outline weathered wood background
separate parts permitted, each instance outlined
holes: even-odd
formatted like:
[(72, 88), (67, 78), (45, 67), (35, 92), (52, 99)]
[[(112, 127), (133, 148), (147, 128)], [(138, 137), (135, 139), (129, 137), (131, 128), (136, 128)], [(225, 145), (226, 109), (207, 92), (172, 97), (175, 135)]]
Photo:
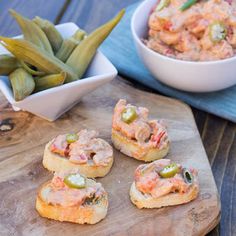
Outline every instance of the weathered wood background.
[[(202, 138), (213, 172), (221, 199), (222, 208), (220, 224), (208, 235), (236, 235), (236, 193), (235, 189), (236, 183), (236, 140), (235, 136), (236, 130), (236, 125), (223, 119), (217, 117), (195, 109), (193, 109), (198, 128)], [(37, 15), (47, 18), (57, 23), (72, 21), (89, 32), (107, 20), (112, 16), (120, 9), (127, 6), (132, 3), (136, 2), (136, 0), (87, 0), (40, 0), (36, 1), (32, 0), (0, 0), (0, 35), (11, 36), (16, 35), (20, 32), (18, 27), (9, 15), (7, 10), (12, 7), (30, 18)], [(9, 121), (4, 119), (4, 123), (9, 124), (13, 127), (17, 127), (17, 130), (14, 131), (17, 137), (18, 130), (25, 129), (25, 125), (31, 121), (29, 113), (20, 115), (16, 122), (22, 122), (22, 124), (14, 125), (15, 121), (10, 108), (4, 99), (0, 99), (0, 122), (2, 122), (3, 118), (10, 117)], [(3, 141), (7, 135), (4, 131), (0, 131), (0, 149)], [(134, 83), (135, 87), (152, 92), (144, 87)], [(18, 139), (13, 140), (9, 140), (12, 146)], [(1, 125), (0, 127), (4, 129), (5, 125)], [(9, 151), (9, 157), (12, 155)], [(0, 153), (0, 161), (1, 159), (1, 151)]]

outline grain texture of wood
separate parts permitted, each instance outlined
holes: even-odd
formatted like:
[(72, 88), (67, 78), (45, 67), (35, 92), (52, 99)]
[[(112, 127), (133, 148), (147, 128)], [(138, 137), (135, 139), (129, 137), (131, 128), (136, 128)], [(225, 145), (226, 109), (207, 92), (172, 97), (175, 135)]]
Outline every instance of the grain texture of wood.
[[(0, 170), (0, 196), (1, 200), (0, 207), (0, 231), (7, 235), (15, 234), (24, 235), (55, 235), (63, 232), (64, 236), (76, 233), (83, 235), (204, 235), (217, 225), (219, 220), (220, 205), (215, 184), (208, 160), (204, 149), (190, 108), (179, 101), (137, 90), (117, 79), (83, 98), (81, 102), (57, 121), (52, 123), (24, 112), (25, 124), (16, 122), (12, 131), (5, 132), (0, 144), (1, 149)], [(41, 218), (34, 209), (36, 193), (39, 185), (51, 178), (51, 174), (42, 167), (42, 157), (45, 144), (56, 135), (79, 130), (85, 128), (98, 130), (102, 138), (111, 143), (111, 121), (113, 108), (119, 98), (124, 98), (132, 103), (150, 108), (150, 117), (163, 119), (167, 125), (171, 141), (171, 150), (168, 157), (175, 161), (187, 166), (195, 166), (199, 171), (200, 193), (197, 199), (190, 203), (180, 206), (159, 209), (139, 210), (129, 200), (129, 189), (133, 179), (134, 170), (141, 163), (114, 150), (114, 165), (110, 173), (105, 177), (99, 179), (103, 184), (109, 195), (109, 208), (107, 217), (101, 222), (93, 226), (62, 223)], [(5, 116), (12, 117), (5, 110)], [(18, 119), (23, 119), (20, 111)]]
[(12, 1), (6, 0), (1, 0), (0, 3), (0, 34), (4, 36), (8, 36), (9, 37), (18, 35), (21, 32), (19, 27), (16, 22), (13, 18), (9, 13), (8, 10), (12, 8), (27, 17), (32, 18), (37, 15), (50, 20), (54, 22), (60, 14), (60, 13), (67, 1), (65, 0), (49, 0), (51, 1), (39, 0), (36, 1), (32, 0), (16, 0)]
[(214, 235), (236, 235), (236, 228), (235, 224), (236, 220), (236, 206), (235, 208), (236, 198), (235, 190), (236, 182), (236, 135), (236, 124), (208, 114), (203, 124), (204, 128), (201, 134), (204, 145), (206, 149), (207, 153), (212, 169), (217, 186), (220, 194), (222, 207), (220, 227), (216, 231)]

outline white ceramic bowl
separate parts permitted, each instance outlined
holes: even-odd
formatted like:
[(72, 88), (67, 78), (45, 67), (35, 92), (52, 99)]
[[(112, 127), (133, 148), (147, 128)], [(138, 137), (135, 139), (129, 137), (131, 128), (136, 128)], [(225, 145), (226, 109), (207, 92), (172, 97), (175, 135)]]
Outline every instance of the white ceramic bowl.
[(131, 30), (138, 53), (142, 61), (156, 79), (172, 87), (182, 90), (193, 92), (208, 92), (220, 90), (232, 86), (236, 84), (236, 56), (228, 59), (206, 62), (194, 62), (178, 60), (160, 54), (148, 48), (141, 40), (147, 37), (148, 24), (148, 18), (152, 7), (156, 4), (157, 0), (146, 0), (140, 4), (133, 14), (131, 22)]
[[(16, 102), (14, 99), (11, 87), (7, 77), (3, 76), (0, 76), (0, 88), (3, 93), (7, 99), (13, 106), (14, 110), (24, 110), (51, 121), (55, 120), (79, 102), (82, 97), (100, 86), (108, 82), (114, 78), (117, 74), (117, 70), (111, 63), (102, 53), (98, 51), (95, 56), (86, 73), (83, 79), (66, 84), (53, 88), (42, 91), (31, 95), (21, 101)], [(79, 28), (73, 23), (67, 23), (56, 26), (57, 28), (64, 38), (67, 38), (74, 34), (74, 32)], [(0, 54), (8, 53), (1, 45), (0, 47)]]

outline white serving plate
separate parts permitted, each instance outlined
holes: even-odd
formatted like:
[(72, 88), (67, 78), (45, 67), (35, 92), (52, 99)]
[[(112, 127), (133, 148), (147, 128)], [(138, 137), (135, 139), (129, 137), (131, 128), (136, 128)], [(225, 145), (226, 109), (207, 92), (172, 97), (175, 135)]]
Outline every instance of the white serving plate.
[[(83, 79), (69, 83), (53, 88), (49, 89), (33, 94), (29, 96), (23, 100), (18, 102), (14, 100), (13, 93), (7, 76), (0, 76), (0, 88), (2, 92), (15, 110), (22, 110), (27, 111), (50, 121), (54, 121), (80, 101), (83, 96), (94, 90), (100, 86), (112, 80), (117, 74), (117, 70), (105, 56), (98, 50), (86, 73)], [(56, 26), (56, 27), (63, 37), (67, 38), (74, 34), (74, 33), (79, 27), (73, 23), (66, 23)], [(0, 46), (0, 54), (4, 54), (9, 53), (3, 46)]]

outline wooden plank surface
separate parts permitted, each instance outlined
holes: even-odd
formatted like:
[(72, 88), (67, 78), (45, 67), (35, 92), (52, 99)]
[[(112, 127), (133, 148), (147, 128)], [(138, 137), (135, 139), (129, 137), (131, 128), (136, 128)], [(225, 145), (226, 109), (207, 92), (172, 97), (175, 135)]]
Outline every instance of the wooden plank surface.
[(8, 10), (12, 8), (25, 16), (31, 18), (37, 15), (43, 17), (44, 17), (52, 21), (56, 21), (58, 16), (60, 16), (60, 14), (67, 2), (66, 0), (51, 0), (47, 1), (43, 0), (15, 0), (11, 1), (7, 0), (1, 0), (0, 3), (0, 34), (6, 36), (15, 36), (19, 34), (20, 30), (14, 19), (9, 14)]
[[(236, 185), (235, 172), (236, 161), (235, 138), (236, 125), (223, 119), (210, 115), (197, 109), (193, 109), (196, 122), (209, 158), (220, 194), (222, 207), (221, 220), (220, 226), (208, 235), (236, 235), (236, 210), (235, 206), (236, 200), (236, 192), (234, 189)], [(4, 35), (15, 35), (19, 32), (16, 26), (7, 14), (6, 11), (9, 8), (14, 8), (28, 16), (40, 15), (49, 19), (62, 22), (73, 21), (87, 30), (90, 31), (108, 19), (120, 9), (136, 1), (134, 0), (121, 1), (117, 0), (112, 1), (108, 0), (94, 1), (96, 0), (65, 1), (64, 7), (61, 0), (43, 0), (37, 1), (37, 5), (34, 0), (16, 0), (12, 1), (4, 0), (0, 0), (0, 33)], [(5, 124), (9, 127), (14, 127), (14, 131), (16, 138), (7, 138), (7, 132), (0, 131), (0, 142), (4, 137), (8, 142), (11, 141), (12, 146), (20, 142), (20, 137), (17, 135), (18, 131), (26, 129), (22, 134), (27, 134), (27, 128), (32, 120), (32, 115), (22, 112), (13, 114), (5, 99), (0, 96), (0, 122)], [(152, 92), (151, 90), (137, 84), (133, 84), (134, 87)], [(59, 14), (58, 7), (62, 6)], [(223, 144), (223, 139), (225, 140)]]
[[(82, 101), (60, 119), (53, 123), (41, 119), (35, 116), (29, 115), (30, 122), (16, 133), (13, 131), (19, 127), (17, 123), (12, 131), (6, 132), (4, 139), (0, 144), (3, 150), (0, 162), (0, 196), (1, 200), (0, 207), (0, 231), (7, 235), (15, 234), (24, 235), (55, 235), (62, 231), (65, 236), (75, 233), (82, 235), (199, 235), (205, 234), (218, 224), (220, 207), (215, 182), (190, 108), (179, 101), (140, 91), (129, 86), (121, 80), (115, 80), (83, 98)], [(196, 200), (185, 205), (158, 209), (140, 210), (133, 206), (129, 199), (129, 189), (133, 179), (134, 170), (141, 163), (114, 150), (115, 163), (110, 173), (105, 177), (99, 179), (103, 184), (109, 195), (109, 209), (106, 219), (94, 226), (83, 226), (52, 221), (40, 217), (34, 209), (35, 205), (36, 190), (42, 183), (51, 178), (51, 174), (42, 167), (42, 157), (45, 144), (58, 134), (71, 132), (85, 128), (98, 130), (103, 138), (111, 143), (111, 121), (113, 108), (119, 98), (126, 98), (129, 102), (150, 108), (150, 118), (161, 118), (166, 123), (171, 141), (171, 150), (168, 156), (172, 160), (187, 166), (192, 166), (199, 170), (200, 194)], [(18, 135), (18, 142), (12, 145), (11, 140)], [(159, 222), (158, 228), (155, 226)]]
[(94, 0), (82, 0), (76, 1), (78, 0), (72, 0), (70, 4), (68, 6), (59, 22), (62, 23), (69, 22), (71, 21), (77, 23), (78, 26), (82, 28), (88, 32), (90, 32), (113, 17), (113, 16), (117, 14), (118, 11), (125, 7), (126, 7), (136, 1), (134, 0), (124, 0), (126, 1), (115, 0), (109, 1), (111, 0), (98, 0), (100, 1)]
[(236, 206), (235, 208), (236, 200), (236, 193), (235, 189), (236, 183), (236, 137), (236, 124), (214, 116), (207, 113), (205, 120), (200, 125), (204, 127), (201, 133), (201, 136), (209, 159), (220, 196), (221, 200), (222, 209), (221, 216), (220, 227), (214, 231), (211, 235), (236, 235)]

